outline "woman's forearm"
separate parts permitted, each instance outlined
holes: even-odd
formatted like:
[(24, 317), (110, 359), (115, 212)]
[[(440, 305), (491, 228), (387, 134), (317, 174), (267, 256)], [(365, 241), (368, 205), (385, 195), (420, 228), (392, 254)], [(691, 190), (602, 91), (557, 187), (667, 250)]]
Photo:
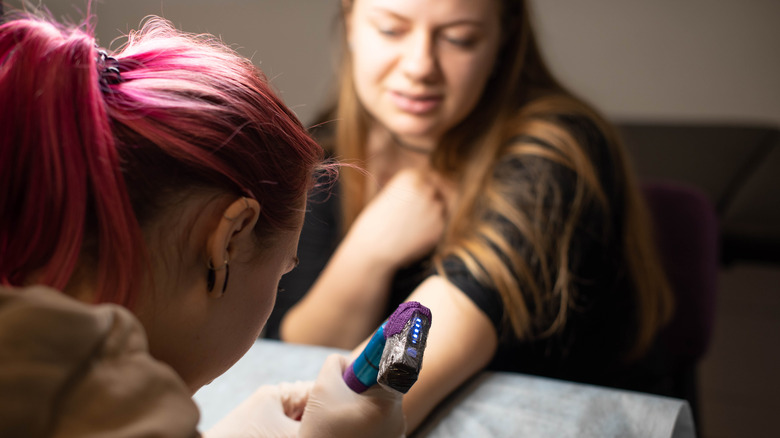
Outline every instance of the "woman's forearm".
[(385, 310), (389, 288), (395, 268), (384, 261), (371, 258), (371, 251), (363, 247), (365, 243), (347, 236), (309, 292), (305, 295), (303, 299), (288, 311), (281, 324), (281, 337), (283, 341), (329, 346), (350, 349), (366, 338), (378, 326)]

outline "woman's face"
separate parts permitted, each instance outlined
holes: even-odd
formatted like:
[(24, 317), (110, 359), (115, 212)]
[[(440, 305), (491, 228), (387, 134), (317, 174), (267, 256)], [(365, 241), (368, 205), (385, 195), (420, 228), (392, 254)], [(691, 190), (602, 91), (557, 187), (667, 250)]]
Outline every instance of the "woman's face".
[[(292, 231), (277, 231), (270, 242), (263, 242), (256, 257), (247, 256), (230, 262), (231, 266), (227, 290), (221, 298), (214, 300), (207, 330), (203, 332), (196, 348), (201, 348), (206, 353), (203, 363), (210, 362), (213, 368), (207, 369), (207, 377), (213, 378), (223, 373), (242, 357), (256, 341), (267, 321), (276, 301), (280, 278), (291, 270), (298, 264), (296, 256), (300, 229)], [(217, 284), (214, 289), (221, 288), (223, 284)]]
[[(274, 232), (270, 237), (260, 238), (253, 236), (230, 243), (229, 275), (225, 292), (218, 298), (212, 298), (206, 290), (207, 271), (202, 250), (209, 232), (221, 217), (224, 210), (203, 208), (204, 203), (195, 201), (182, 215), (185, 219), (176, 221), (187, 223), (191, 217), (195, 225), (186, 233), (188, 241), (184, 251), (171, 251), (156, 264), (166, 267), (158, 277), (162, 279), (162, 286), (154, 297), (144, 301), (138, 315), (147, 331), (151, 351), (154, 356), (172, 366), (186, 382), (193, 392), (224, 372), (243, 356), (258, 338), (274, 306), (280, 278), (295, 267), (297, 247), (305, 210), (303, 200), (295, 230)], [(225, 270), (221, 262), (217, 264), (219, 274), (214, 290), (222, 291)], [(175, 234), (175, 224), (158, 229), (157, 233)], [(175, 238), (161, 240), (172, 248)]]
[(362, 103), (377, 120), (403, 141), (418, 146), (434, 147), (443, 134), (466, 117), (476, 105), (491, 74), (500, 42), (499, 2), (494, 0), (355, 0), (351, 11), (346, 18), (348, 41), (353, 61), (353, 73), (357, 95)]

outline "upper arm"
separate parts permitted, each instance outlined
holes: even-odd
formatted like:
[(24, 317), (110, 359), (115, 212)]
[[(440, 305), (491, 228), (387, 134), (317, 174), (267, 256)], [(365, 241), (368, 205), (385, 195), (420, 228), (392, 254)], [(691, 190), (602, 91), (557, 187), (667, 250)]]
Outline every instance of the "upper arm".
[(409, 298), (410, 301), (417, 301), (429, 308), (432, 314), (432, 322), (424, 355), (422, 370), (417, 381), (404, 398), (404, 411), (407, 419), (408, 433), (416, 429), (429, 413), (450, 393), (490, 362), (497, 348), (498, 338), (496, 331), (491, 321), (475, 303), (450, 282), (439, 276), (432, 276), (422, 283)]

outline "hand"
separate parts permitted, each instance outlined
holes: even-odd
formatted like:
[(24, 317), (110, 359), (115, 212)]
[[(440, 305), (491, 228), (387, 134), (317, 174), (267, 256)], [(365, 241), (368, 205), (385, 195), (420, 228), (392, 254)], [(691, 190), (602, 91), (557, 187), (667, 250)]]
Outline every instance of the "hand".
[(441, 238), (446, 221), (445, 184), (430, 170), (406, 169), (398, 172), (366, 207), (356, 220), (347, 238), (363, 249), (361, 253), (376, 259), (377, 265), (394, 270), (402, 267), (422, 257), (432, 250)]
[(300, 426), (300, 419), (305, 407), (313, 382), (297, 382), (295, 383), (284, 383), (274, 386), (264, 386), (259, 389), (205, 434), (204, 438), (234, 437), (251, 438), (278, 438), (297, 437)]
[(348, 362), (346, 358), (335, 354), (327, 358), (312, 389), (302, 417), (299, 436), (303, 438), (317, 437), (322, 438), (328, 437), (339, 438), (359, 437), (396, 438), (403, 437), (405, 432), (405, 422), (402, 410), (402, 394), (386, 390), (376, 385), (361, 394), (355, 393), (344, 384), (342, 376)]

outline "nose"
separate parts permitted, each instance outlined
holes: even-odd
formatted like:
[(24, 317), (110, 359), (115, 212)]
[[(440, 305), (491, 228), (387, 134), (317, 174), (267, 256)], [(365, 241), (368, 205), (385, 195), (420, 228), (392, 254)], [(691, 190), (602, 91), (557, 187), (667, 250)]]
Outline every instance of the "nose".
[(411, 38), (409, 38), (404, 48), (402, 67), (404, 73), (410, 80), (425, 82), (431, 82), (437, 79), (439, 72), (439, 68), (434, 38), (431, 34), (420, 33)]

